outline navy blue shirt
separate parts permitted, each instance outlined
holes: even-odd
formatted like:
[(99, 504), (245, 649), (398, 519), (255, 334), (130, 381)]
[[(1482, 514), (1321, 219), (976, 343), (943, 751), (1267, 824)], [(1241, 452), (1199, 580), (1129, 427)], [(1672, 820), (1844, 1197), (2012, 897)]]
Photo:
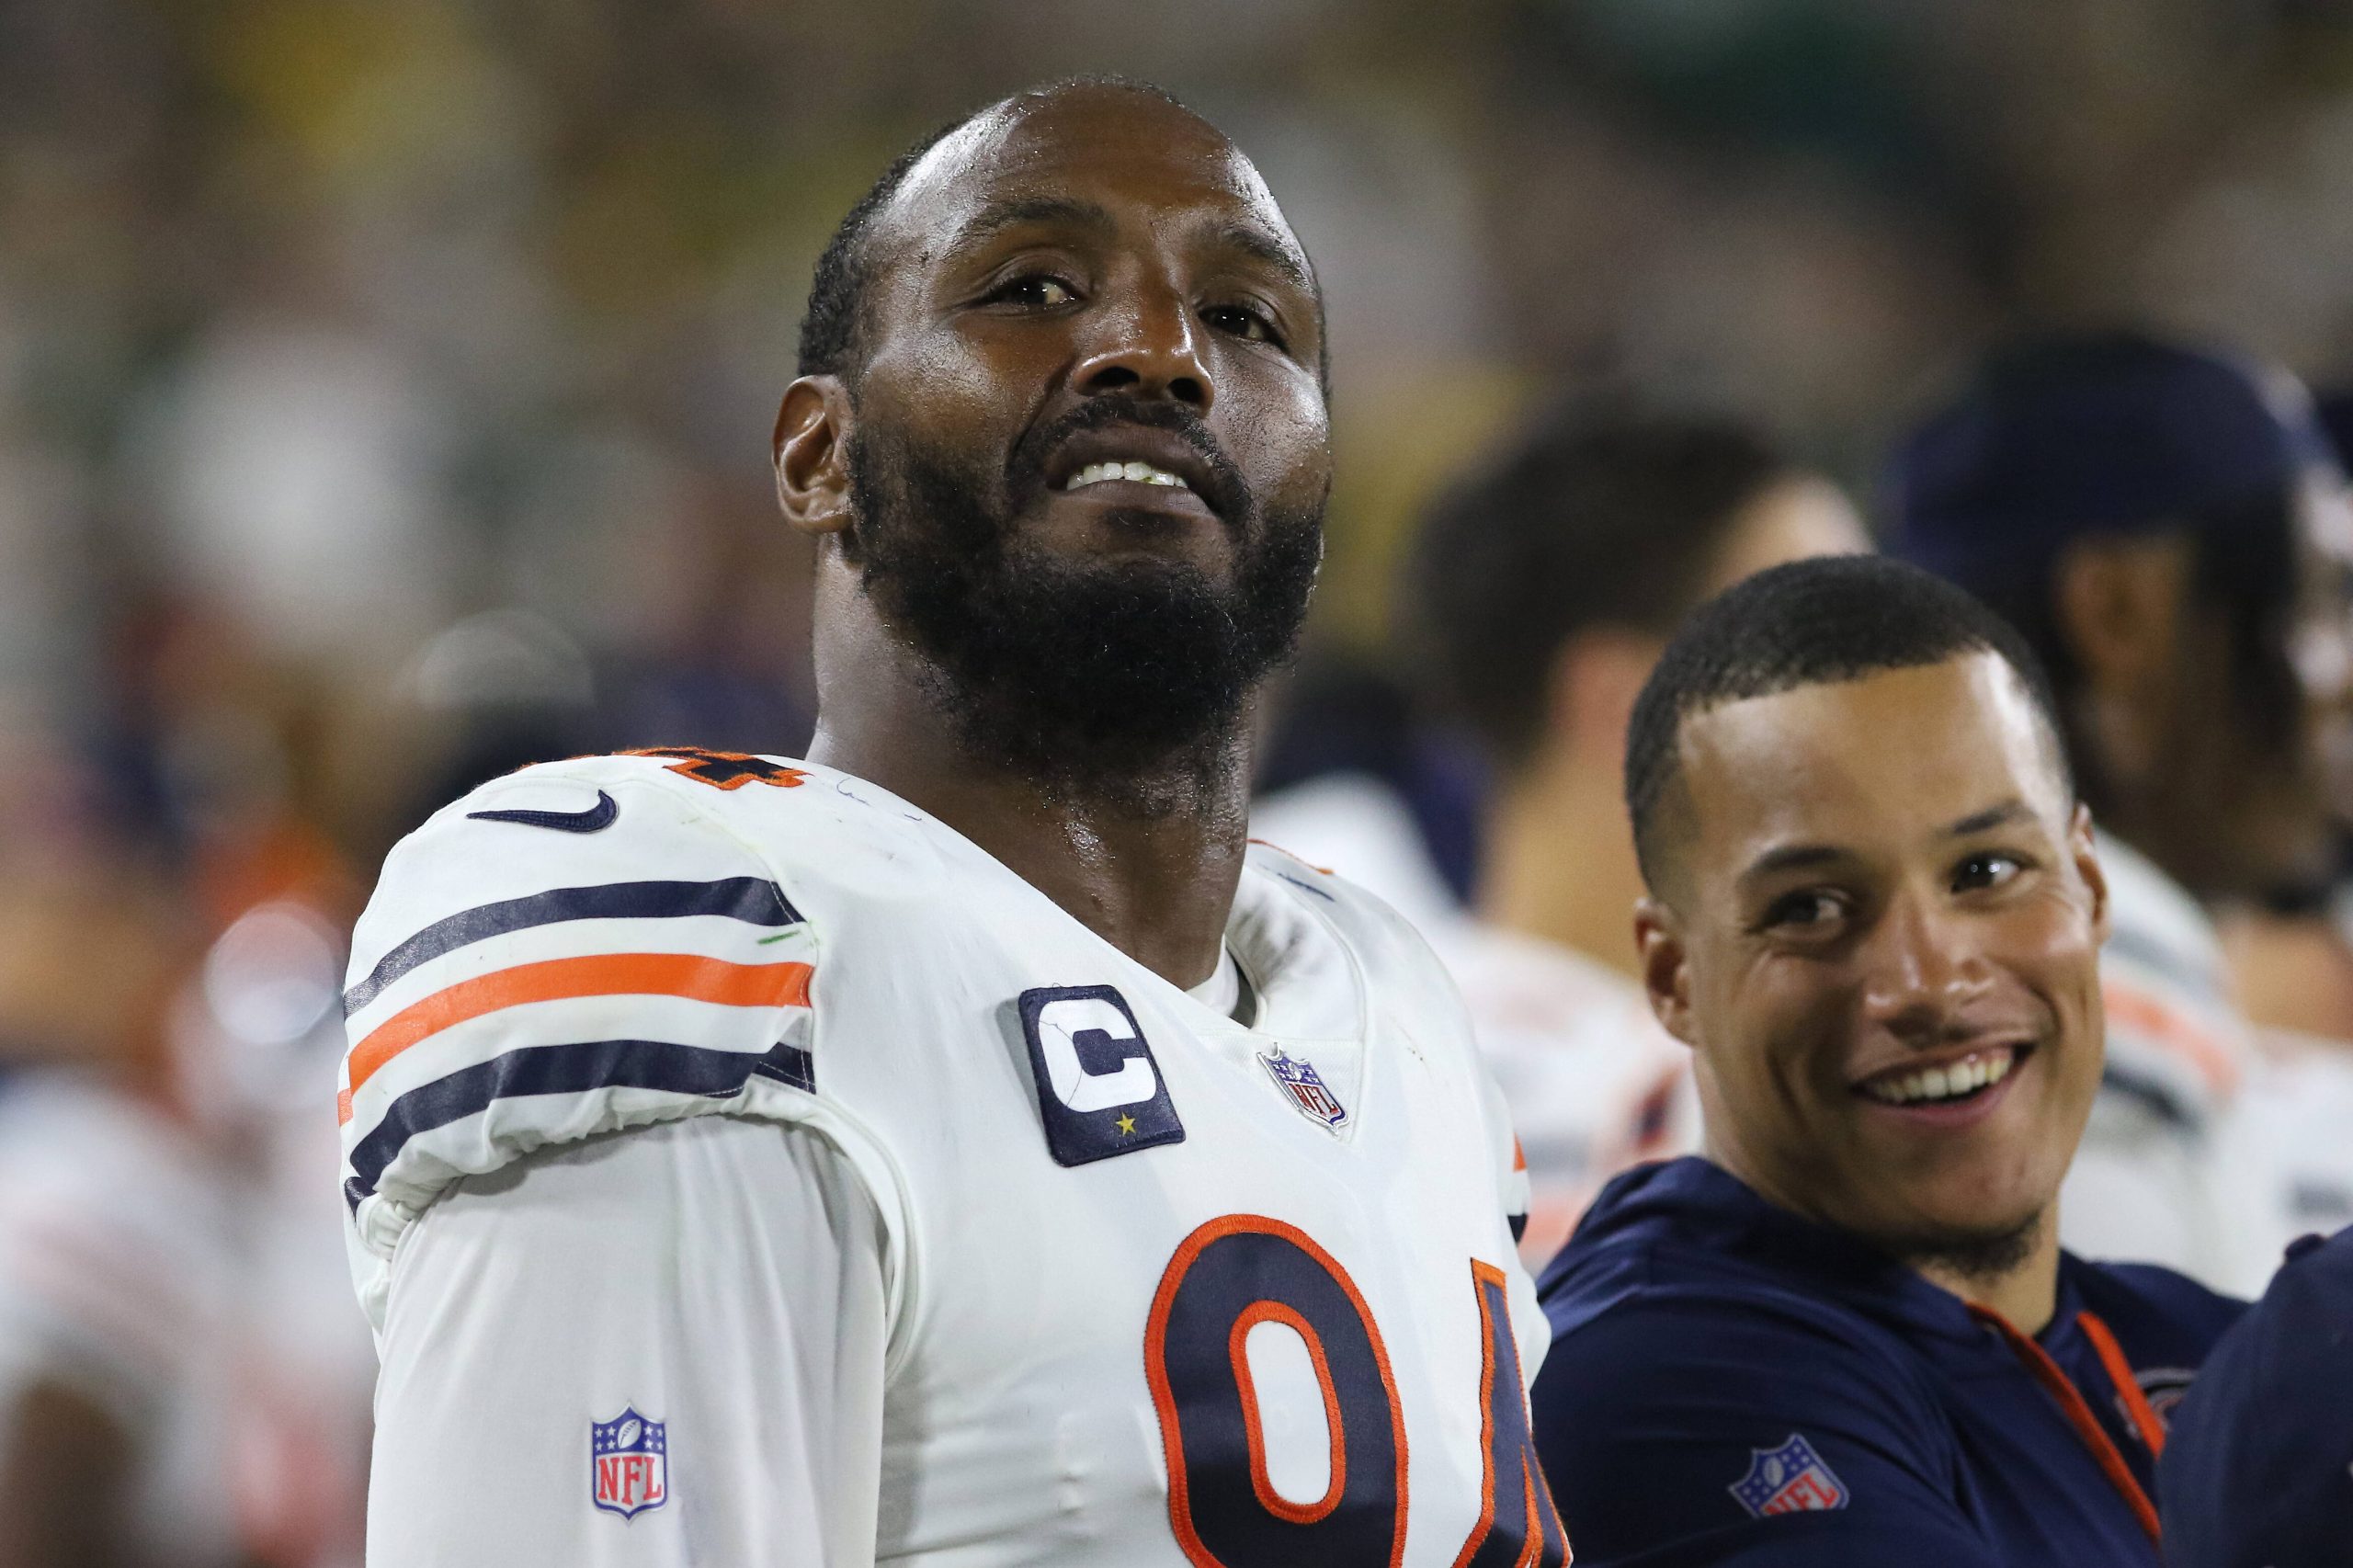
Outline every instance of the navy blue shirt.
[[(1554, 1340), (1531, 1394), (1536, 1442), (1580, 1568), (2153, 1568), (2160, 1560), (2143, 1515), (2155, 1460), (2140, 1424), (2178, 1398), (2214, 1342), (2245, 1308), (2164, 1268), (2061, 1260), (2057, 1314), (2031, 1344), (2012, 1342), (1961, 1300), (1862, 1242), (1779, 1210), (1717, 1166), (1691, 1158), (1632, 1170), (1608, 1185), (1540, 1284)], [(2103, 1334), (2119, 1351), (2140, 1396), (2120, 1388), (2100, 1350)], [(2081, 1398), (2075, 1413), (2044, 1378), (2063, 1380)]]
[(2316, 1235), (2296, 1243), (2262, 1299), (2217, 1346), (2192, 1397), (2184, 1401), (2158, 1476), (2168, 1561), (2176, 1568), (2342, 1568), (2353, 1560), (2353, 1228), (2325, 1243)]

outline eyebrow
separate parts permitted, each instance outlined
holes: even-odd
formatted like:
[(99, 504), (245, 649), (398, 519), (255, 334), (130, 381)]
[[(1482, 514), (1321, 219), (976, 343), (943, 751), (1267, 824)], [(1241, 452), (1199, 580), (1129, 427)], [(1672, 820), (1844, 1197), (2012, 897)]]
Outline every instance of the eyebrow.
[(1272, 267), (1295, 287), (1313, 295), (1316, 290), (1315, 283), (1300, 255), (1292, 247), (1264, 229), (1243, 223), (1226, 223), (1215, 230), (1211, 237), (1218, 243)]
[(1984, 832), (1992, 828), (2031, 820), (2034, 814), (2026, 804), (2015, 797), (1994, 806), (1957, 820), (1944, 830), (1944, 837), (1962, 837)]
[[(1785, 872), (1853, 859), (1851, 852), (1833, 845), (1800, 844), (1777, 847), (1760, 856), (1741, 872), (1741, 881), (1749, 881)], [(1958, 819), (1940, 831), (1940, 838), (1963, 838), (1995, 827), (2032, 820), (2033, 812), (2023, 802), (2014, 798)]]
[(1742, 871), (1740, 881), (1750, 881), (1786, 871), (1853, 859), (1850, 852), (1833, 846), (1822, 845), (1793, 845), (1774, 848), (1760, 856)]
[[(1006, 230), (1030, 224), (1060, 224), (1103, 235), (1115, 231), (1116, 223), (1107, 208), (1092, 201), (1064, 197), (1014, 198), (991, 203), (977, 213), (955, 242), (960, 249), (977, 246)], [(1216, 227), (1209, 237), (1215, 243), (1273, 267), (1289, 282), (1306, 292), (1315, 293), (1315, 282), (1295, 248), (1263, 228), (1242, 222), (1228, 222)]]
[(992, 203), (978, 212), (957, 241), (962, 247), (980, 244), (1007, 229), (1030, 224), (1062, 224), (1107, 234), (1117, 227), (1108, 210), (1099, 204), (1077, 199), (1058, 197), (1015, 198)]

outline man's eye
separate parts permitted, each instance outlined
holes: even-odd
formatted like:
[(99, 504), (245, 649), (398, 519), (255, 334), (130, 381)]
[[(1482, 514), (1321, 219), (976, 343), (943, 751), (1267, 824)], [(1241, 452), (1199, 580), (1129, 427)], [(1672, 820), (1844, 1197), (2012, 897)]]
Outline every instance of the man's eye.
[(1280, 344), (1280, 339), (1267, 318), (1252, 308), (1236, 305), (1212, 306), (1203, 312), (1203, 318), (1215, 329), (1246, 340)]
[(2016, 877), (2025, 867), (2018, 858), (2005, 853), (1984, 852), (1969, 856), (1956, 868), (1953, 882), (1956, 892), (2000, 886)]
[(1031, 274), (1016, 278), (1001, 285), (987, 296), (988, 302), (1003, 302), (1034, 308), (1050, 308), (1071, 302), (1076, 299), (1075, 290), (1057, 278), (1042, 274)]
[(1812, 891), (1789, 893), (1775, 900), (1768, 905), (1758, 924), (1761, 930), (1820, 931), (1836, 922), (1844, 912), (1840, 901), (1827, 892)]

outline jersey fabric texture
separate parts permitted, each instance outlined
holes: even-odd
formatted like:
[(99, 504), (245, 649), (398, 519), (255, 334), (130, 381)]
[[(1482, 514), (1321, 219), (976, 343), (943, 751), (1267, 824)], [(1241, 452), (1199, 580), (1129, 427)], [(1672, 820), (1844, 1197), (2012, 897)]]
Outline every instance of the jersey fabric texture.
[(2303, 1236), (2332, 1233), (2353, 1224), (2353, 1141), (2346, 1132), (2353, 1124), (2353, 1043), (2284, 1030), (2259, 1029), (2257, 1061), (2238, 1100), (2243, 1138), (2264, 1161), (2276, 1199), (2270, 1251), (2275, 1256)]
[(2257, 1293), (2277, 1263), (2289, 1187), (2280, 1159), (2263, 1150), (2245, 1101), (2247, 1083), (2256, 1065), (2253, 1033), (2234, 999), (2225, 961), (2211, 921), (2190, 895), (2143, 856), (2104, 834), (2097, 848), (2109, 884), (2111, 932), (2100, 960), (2108, 1050), (2101, 1087), (2063, 1194), (2060, 1222), (2063, 1244), (2084, 1256), (2160, 1263), (2233, 1294)]
[(684, 753), (595, 758), (524, 769), (444, 810), (393, 852), (355, 939), (343, 1104), (350, 1249), (382, 1351), (369, 1561), (378, 1568), (472, 1562), (1014, 1564), (1560, 1563), (1566, 1551), (1529, 1445), (1524, 1392), (1548, 1335), (1512, 1240), (1524, 1193), (1499, 1097), (1477, 1062), (1458, 998), (1424, 944), (1376, 901), (1273, 849), (1250, 852), (1225, 936), (1256, 1009), (1248, 1028), (1128, 960), (959, 834), (872, 784), (814, 765)]
[(2057, 1315), (2030, 1341), (1858, 1241), (1779, 1210), (1708, 1161), (1691, 1158), (1629, 1172), (1608, 1187), (1541, 1283), (1555, 1342), (1534, 1394), (1537, 1440), (1582, 1567), (1880, 1568), (1905, 1562), (1951, 1568), (2156, 1568), (2152, 1486), (2163, 1415), (2243, 1305), (2154, 1267), (2101, 1267), (2063, 1255)]
[(1614, 970), (1562, 945), (1459, 917), (1426, 929), (1463, 994), (1483, 1057), (1508, 1100), (1528, 1165), (1530, 1202), (1521, 1256), (1537, 1270), (1560, 1251), (1585, 1210), (1609, 1178), (1633, 1165), (1698, 1151), (1701, 1129), (1689, 1050), (1659, 1026), (1639, 984)]

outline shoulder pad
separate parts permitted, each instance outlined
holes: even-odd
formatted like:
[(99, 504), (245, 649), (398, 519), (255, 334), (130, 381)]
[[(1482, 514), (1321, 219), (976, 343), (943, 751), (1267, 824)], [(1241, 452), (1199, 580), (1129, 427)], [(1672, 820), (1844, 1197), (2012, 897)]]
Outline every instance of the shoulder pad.
[(1283, 885), (1301, 902), (1324, 915), (1358, 953), (1368, 970), (1374, 974), (1406, 976), (1452, 995), (1453, 983), (1423, 933), (1381, 897), (1327, 868), (1317, 866), (1264, 839), (1251, 839), (1247, 865)]
[(362, 1244), (382, 1256), (411, 1218), (461, 1176), (488, 1172), (533, 1149), (627, 1127), (719, 1111), (795, 1119), (814, 1103), (811, 998), (817, 940), (764, 857), (695, 798), (699, 790), (794, 786), (798, 770), (778, 760), (682, 750), (538, 766), (485, 785), (438, 813), (392, 852), (356, 932), (345, 1007), (349, 1045), (339, 1083), (345, 1192)]

